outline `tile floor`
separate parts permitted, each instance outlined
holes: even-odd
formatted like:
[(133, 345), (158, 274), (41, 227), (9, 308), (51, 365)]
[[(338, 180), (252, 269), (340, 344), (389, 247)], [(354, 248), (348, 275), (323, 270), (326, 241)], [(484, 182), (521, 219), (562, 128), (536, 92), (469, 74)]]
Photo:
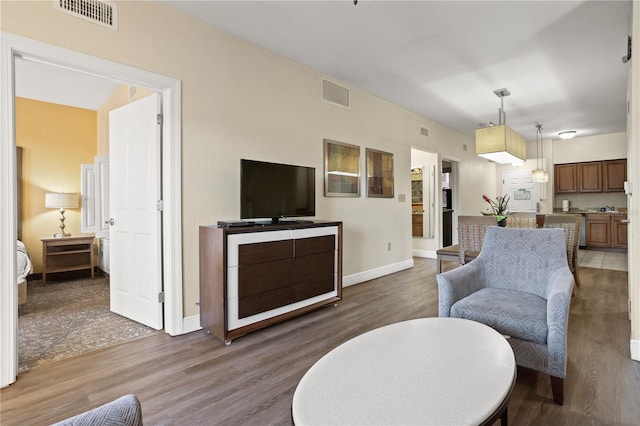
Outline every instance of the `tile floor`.
[(578, 266), (587, 267), (613, 270), (628, 271), (628, 257), (627, 253), (611, 252), (606, 251), (588, 250), (580, 249), (578, 253)]

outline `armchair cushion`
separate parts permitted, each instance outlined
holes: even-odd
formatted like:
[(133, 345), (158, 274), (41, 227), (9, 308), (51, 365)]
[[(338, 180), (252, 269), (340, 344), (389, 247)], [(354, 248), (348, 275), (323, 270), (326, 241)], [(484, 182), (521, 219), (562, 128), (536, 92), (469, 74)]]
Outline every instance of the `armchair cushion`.
[(470, 319), (487, 325), (504, 335), (518, 338), (546, 345), (548, 332), (546, 319), (547, 315), (546, 300), (530, 293), (492, 288), (483, 288), (455, 303), (451, 309), (451, 317), (456, 317)]

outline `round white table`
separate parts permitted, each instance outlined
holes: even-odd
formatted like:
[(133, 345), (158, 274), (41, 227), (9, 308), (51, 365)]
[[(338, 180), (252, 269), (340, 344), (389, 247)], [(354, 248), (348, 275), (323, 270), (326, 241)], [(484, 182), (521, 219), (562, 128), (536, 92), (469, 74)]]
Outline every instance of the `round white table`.
[(295, 391), (292, 406), (292, 418), (295, 425), (390, 425), (394, 424), (447, 425), (477, 425), (501, 419), (506, 425), (508, 401), (515, 383), (516, 367), (513, 351), (504, 337), (490, 327), (468, 320), (453, 318), (423, 318), (393, 324), (370, 331), (354, 338), (337, 347), (317, 361), (302, 378)]

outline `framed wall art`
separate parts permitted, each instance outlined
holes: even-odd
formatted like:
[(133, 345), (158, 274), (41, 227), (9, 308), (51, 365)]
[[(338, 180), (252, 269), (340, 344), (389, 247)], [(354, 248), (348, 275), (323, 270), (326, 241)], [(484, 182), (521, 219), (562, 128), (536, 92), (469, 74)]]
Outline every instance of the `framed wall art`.
[(394, 181), (393, 158), (393, 154), (368, 148), (367, 147), (366, 153), (367, 197), (376, 198), (394, 198)]
[(360, 147), (327, 139), (324, 139), (324, 154), (325, 158), (324, 177), (324, 195), (328, 197), (360, 197)]

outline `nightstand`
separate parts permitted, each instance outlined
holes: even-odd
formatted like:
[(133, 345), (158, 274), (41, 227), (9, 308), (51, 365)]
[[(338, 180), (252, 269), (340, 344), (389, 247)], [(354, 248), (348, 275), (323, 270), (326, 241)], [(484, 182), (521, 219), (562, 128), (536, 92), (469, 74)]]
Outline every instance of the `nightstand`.
[(44, 284), (46, 284), (47, 274), (60, 272), (64, 272), (82, 270), (90, 270), (91, 278), (94, 278), (94, 236), (80, 236), (78, 237), (50, 238), (44, 238), (41, 240), (43, 244), (42, 269), (42, 279)]

